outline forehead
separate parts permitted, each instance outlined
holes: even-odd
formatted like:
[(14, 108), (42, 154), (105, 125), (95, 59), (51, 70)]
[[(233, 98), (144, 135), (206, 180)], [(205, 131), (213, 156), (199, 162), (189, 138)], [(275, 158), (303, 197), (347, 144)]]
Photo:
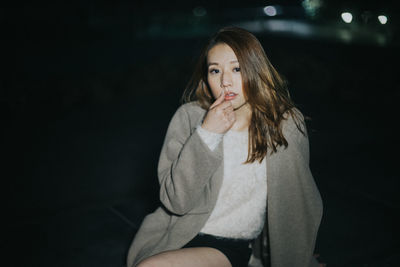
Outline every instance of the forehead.
[(212, 47), (209, 51), (207, 55), (207, 62), (210, 63), (221, 63), (233, 61), (237, 61), (237, 58), (234, 52), (231, 47), (224, 43), (219, 43)]

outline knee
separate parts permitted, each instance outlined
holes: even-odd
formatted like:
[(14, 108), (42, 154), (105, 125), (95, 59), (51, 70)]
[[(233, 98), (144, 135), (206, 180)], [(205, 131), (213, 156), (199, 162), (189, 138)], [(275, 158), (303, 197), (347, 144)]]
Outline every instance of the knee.
[(135, 267), (155, 267), (157, 266), (155, 261), (151, 259), (146, 259), (142, 261)]
[(139, 263), (136, 267), (167, 267), (171, 265), (168, 265), (168, 261), (161, 259), (161, 257), (156, 257), (152, 256), (154, 257), (150, 257), (146, 259), (145, 259)]

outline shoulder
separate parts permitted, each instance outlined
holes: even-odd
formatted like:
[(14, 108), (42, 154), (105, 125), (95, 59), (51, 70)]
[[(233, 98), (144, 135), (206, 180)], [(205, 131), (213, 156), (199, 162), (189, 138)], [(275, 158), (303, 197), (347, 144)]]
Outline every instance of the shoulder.
[(285, 137), (286, 137), (295, 133), (303, 133), (305, 136), (307, 131), (306, 128), (305, 120), (304, 116), (300, 110), (296, 108), (292, 108), (292, 109), (285, 112), (283, 116), (284, 117), (281, 123), (281, 125), (282, 131)]
[(177, 109), (175, 116), (178, 116), (183, 119), (183, 118), (189, 120), (190, 124), (193, 125), (197, 123), (198, 124), (203, 118), (206, 112), (206, 110), (201, 107), (198, 102), (194, 101), (193, 102), (189, 102), (182, 105)]
[(184, 112), (188, 114), (190, 116), (201, 116), (205, 114), (206, 110), (203, 109), (197, 101), (191, 101), (193, 102), (189, 102), (182, 105), (178, 108), (177, 112)]
[(192, 132), (194, 128), (200, 124), (201, 123), (206, 112), (197, 102), (189, 102), (180, 106), (175, 113), (171, 121), (170, 126), (170, 127), (179, 128), (184, 128), (190, 130), (190, 132)]

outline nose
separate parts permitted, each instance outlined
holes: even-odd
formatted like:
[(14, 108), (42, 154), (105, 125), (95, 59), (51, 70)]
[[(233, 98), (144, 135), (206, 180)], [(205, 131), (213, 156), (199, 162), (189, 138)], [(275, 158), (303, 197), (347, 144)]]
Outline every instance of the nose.
[(222, 89), (225, 89), (229, 87), (230, 86), (232, 86), (232, 78), (230, 74), (226, 72), (224, 72), (221, 76), (221, 85), (220, 85)]

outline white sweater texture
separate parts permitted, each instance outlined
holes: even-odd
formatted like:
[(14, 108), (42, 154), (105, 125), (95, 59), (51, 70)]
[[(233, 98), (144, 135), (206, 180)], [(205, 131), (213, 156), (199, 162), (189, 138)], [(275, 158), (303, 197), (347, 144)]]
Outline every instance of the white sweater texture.
[(240, 132), (231, 130), (224, 134), (217, 134), (208, 131), (199, 126), (197, 130), (201, 138), (211, 150), (214, 150), (221, 141), (223, 141), (224, 163), (224, 174), (223, 181), (216, 204), (207, 222), (200, 232), (203, 233), (227, 238), (242, 239), (254, 239), (260, 234), (263, 228), (264, 224), (266, 208), (267, 188), (267, 176), (265, 159), (260, 163), (257, 161), (250, 164), (244, 164), (247, 158), (248, 150), (248, 131), (244, 131)]

